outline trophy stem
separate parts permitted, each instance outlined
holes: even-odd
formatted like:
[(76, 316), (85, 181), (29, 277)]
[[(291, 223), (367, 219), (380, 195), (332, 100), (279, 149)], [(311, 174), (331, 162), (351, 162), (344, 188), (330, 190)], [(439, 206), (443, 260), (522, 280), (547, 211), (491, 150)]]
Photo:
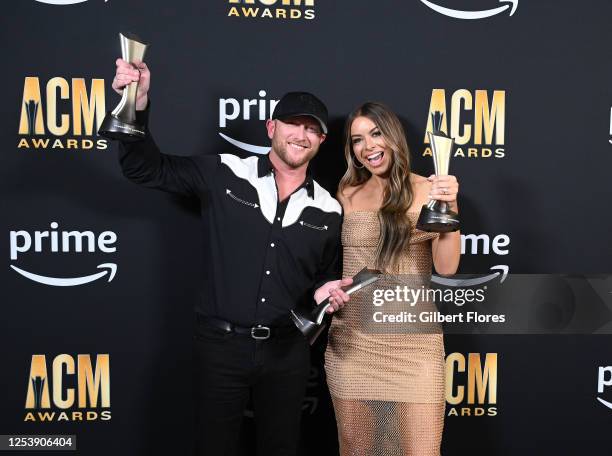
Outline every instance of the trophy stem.
[(133, 124), (135, 121), (135, 111), (126, 108), (130, 100), (136, 98), (138, 82), (132, 82), (125, 87), (122, 94), (122, 97), (119, 103), (111, 113), (115, 117), (123, 121), (124, 122)]
[(327, 309), (329, 308), (331, 304), (330, 305), (329, 299), (327, 299), (324, 301), (315, 308), (313, 312), (313, 317), (315, 317), (315, 321), (319, 326), (322, 322), (326, 314)]

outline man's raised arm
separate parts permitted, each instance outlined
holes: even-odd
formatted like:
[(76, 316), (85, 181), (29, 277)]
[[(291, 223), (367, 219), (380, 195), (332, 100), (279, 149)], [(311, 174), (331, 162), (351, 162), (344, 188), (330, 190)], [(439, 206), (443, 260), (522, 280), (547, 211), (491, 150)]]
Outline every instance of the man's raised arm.
[(214, 170), (218, 165), (218, 157), (214, 155), (204, 155), (189, 157), (169, 155), (161, 153), (149, 130), (148, 121), (150, 109), (150, 104), (148, 93), (150, 87), (151, 73), (145, 62), (138, 62), (133, 65), (119, 58), (116, 62), (116, 74), (113, 80), (112, 87), (117, 93), (122, 94), (124, 87), (135, 81), (139, 81), (136, 102), (136, 114), (138, 122), (145, 127), (146, 134), (143, 140), (131, 142), (120, 142), (119, 151), (119, 161), (124, 175), (133, 182), (147, 187), (188, 196), (201, 194), (206, 184), (206, 174), (214, 174)]

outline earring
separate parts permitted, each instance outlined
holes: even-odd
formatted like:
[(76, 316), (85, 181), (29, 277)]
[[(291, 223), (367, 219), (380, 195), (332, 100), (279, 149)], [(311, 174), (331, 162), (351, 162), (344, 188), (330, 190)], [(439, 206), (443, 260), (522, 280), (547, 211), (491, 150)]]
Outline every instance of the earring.
[(361, 166), (357, 166), (356, 163), (357, 160), (355, 159), (353, 155), (350, 156), (352, 164), (356, 169), (360, 169), (364, 168), (364, 165), (362, 163)]

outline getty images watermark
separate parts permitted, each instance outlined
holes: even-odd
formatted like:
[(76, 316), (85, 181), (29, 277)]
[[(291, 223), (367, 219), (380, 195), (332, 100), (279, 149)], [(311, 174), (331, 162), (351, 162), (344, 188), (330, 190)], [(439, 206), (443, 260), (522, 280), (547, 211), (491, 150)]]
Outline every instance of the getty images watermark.
[(466, 334), (475, 333), (517, 334), (572, 334), (612, 333), (612, 274), (593, 275), (575, 274), (508, 274), (483, 283), (472, 276), (459, 275), (432, 282), (417, 275), (386, 275), (370, 287), (359, 292), (352, 298), (353, 303), (345, 309), (345, 318), (356, 319), (361, 332), (377, 334), (432, 333)]

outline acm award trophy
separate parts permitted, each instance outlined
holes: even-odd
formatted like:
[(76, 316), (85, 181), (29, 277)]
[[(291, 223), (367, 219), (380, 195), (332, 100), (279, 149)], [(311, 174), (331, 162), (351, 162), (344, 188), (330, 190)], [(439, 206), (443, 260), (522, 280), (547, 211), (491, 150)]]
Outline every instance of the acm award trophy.
[[(113, 111), (107, 113), (102, 123), (98, 132), (100, 135), (113, 140), (130, 141), (135, 141), (144, 138), (145, 134), (145, 129), (143, 125), (139, 125), (136, 121), (136, 99), (137, 95), (138, 81), (134, 81), (127, 85), (123, 90), (123, 94), (120, 102)], [(126, 35), (119, 33), (120, 39), (122, 55), (122, 59), (133, 65), (136, 62), (142, 62), (147, 48), (146, 44), (142, 43), (140, 39), (134, 35), (130, 34)]]
[[(421, 210), (416, 227), (423, 231), (444, 233), (458, 230), (460, 225), (459, 221), (458, 214), (450, 210), (446, 201), (430, 200), (428, 204), (424, 205)], [(454, 139), (449, 137), (445, 133), (441, 131), (441, 127), (443, 116), (442, 112), (436, 111), (431, 114), (432, 118), (432, 131), (427, 131), (431, 147), (434, 164), (435, 173), (437, 176), (448, 175), (449, 164), (454, 144)]]
[[(329, 297), (319, 304), (310, 312), (306, 311), (292, 310), (290, 315), (293, 322), (304, 335), (311, 345), (312, 345), (324, 329), (326, 325), (323, 322), (327, 310), (330, 306)], [(382, 273), (378, 270), (364, 268), (353, 277), (353, 283), (347, 286), (340, 288), (349, 295), (375, 282), (380, 279)]]

